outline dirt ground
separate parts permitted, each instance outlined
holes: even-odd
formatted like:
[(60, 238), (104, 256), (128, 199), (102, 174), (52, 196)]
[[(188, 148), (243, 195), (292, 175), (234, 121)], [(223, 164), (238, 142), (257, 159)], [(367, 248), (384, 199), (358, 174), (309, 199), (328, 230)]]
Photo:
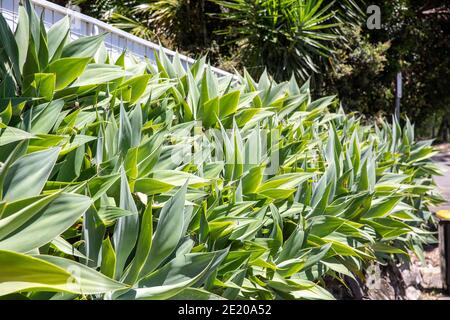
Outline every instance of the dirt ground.
[(415, 266), (419, 271), (421, 279), (420, 286), (420, 294), (418, 299), (423, 300), (450, 300), (450, 295), (443, 291), (443, 287), (442, 283), (440, 263), (440, 255), (438, 246), (427, 250), (425, 254), (425, 261), (424, 265), (417, 259), (412, 259)]

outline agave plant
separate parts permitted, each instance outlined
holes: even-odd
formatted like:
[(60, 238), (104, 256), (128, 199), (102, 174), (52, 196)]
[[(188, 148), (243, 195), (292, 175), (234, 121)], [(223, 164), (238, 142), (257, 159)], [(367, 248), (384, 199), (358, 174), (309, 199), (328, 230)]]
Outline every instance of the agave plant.
[(408, 249), (420, 254), (421, 244), (433, 241), (428, 205), (440, 202), (431, 176), (440, 172), (428, 159), (435, 153), (429, 141), (414, 142), (414, 126), (408, 122), (403, 129), (397, 120), (377, 126), (365, 126), (353, 115), (346, 115), (332, 96), (312, 101), (308, 81), (301, 86), (293, 79), (277, 84), (265, 72), (257, 82), (247, 72), (234, 78), (216, 76), (202, 58), (189, 69), (183, 68), (177, 56), (172, 61), (160, 50), (155, 65), (121, 56), (113, 62), (103, 48), (102, 35), (69, 41), (69, 22), (65, 19), (46, 31), (26, 0), (15, 35), (0, 16), (0, 33), (9, 41), (1, 42), (0, 102), (0, 297), (36, 299), (333, 299), (325, 284), (326, 278), (362, 277), (367, 263), (408, 257)]

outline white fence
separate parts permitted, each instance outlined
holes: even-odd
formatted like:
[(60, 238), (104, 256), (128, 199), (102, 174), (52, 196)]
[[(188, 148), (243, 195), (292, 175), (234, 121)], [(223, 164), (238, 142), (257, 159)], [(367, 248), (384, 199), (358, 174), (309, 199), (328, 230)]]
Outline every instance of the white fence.
[[(142, 58), (147, 57), (151, 62), (155, 63), (154, 51), (159, 52), (160, 46), (152, 42), (144, 40), (140, 38), (123, 31), (103, 22), (75, 11), (44, 0), (31, 0), (39, 17), (42, 14), (45, 26), (48, 27), (55, 23), (66, 16), (69, 16), (71, 20), (71, 38), (75, 39), (81, 36), (88, 36), (103, 33), (107, 33), (105, 40), (105, 45), (112, 58), (116, 58), (126, 49), (138, 58)], [(18, 16), (19, 0), (0, 0), (0, 11), (12, 29), (15, 30), (17, 24)], [(180, 60), (185, 68), (196, 61), (186, 56), (180, 55)], [(211, 68), (215, 73), (221, 76), (231, 76), (231, 74), (217, 68)], [(176, 52), (163, 48), (164, 52), (170, 57), (174, 56)]]

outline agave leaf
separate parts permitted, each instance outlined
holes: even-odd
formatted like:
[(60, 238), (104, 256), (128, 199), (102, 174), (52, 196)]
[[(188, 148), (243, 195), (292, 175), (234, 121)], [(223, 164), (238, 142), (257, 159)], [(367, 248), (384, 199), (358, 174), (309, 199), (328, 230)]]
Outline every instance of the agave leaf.
[(152, 245), (153, 229), (153, 224), (152, 203), (147, 205), (141, 220), (140, 232), (139, 237), (137, 242), (136, 253), (130, 269), (124, 282), (132, 284), (135, 283), (141, 273), (151, 249)]
[(121, 167), (120, 197), (120, 208), (133, 212), (133, 215), (125, 216), (118, 219), (114, 230), (113, 241), (117, 259), (116, 262), (116, 270), (115, 274), (116, 278), (120, 278), (124, 270), (126, 262), (137, 241), (138, 225), (138, 212), (129, 187), (125, 172)]
[(82, 75), (85, 69), (90, 61), (90, 58), (61, 58), (50, 63), (45, 70), (46, 73), (54, 73), (56, 77), (55, 89), (58, 90), (64, 89), (68, 86), (75, 80)]
[(141, 270), (141, 276), (145, 276), (156, 269), (175, 249), (182, 236), (184, 221), (184, 209), (185, 197), (187, 189), (187, 183), (185, 183), (169, 201), (164, 206), (161, 210), (158, 223), (153, 237), (151, 249), (144, 265)]
[(48, 48), (49, 60), (52, 61), (59, 58), (61, 55), (70, 31), (70, 20), (68, 16), (65, 17), (53, 24), (48, 31)]
[(110, 278), (109, 278), (93, 269), (74, 261), (54, 256), (44, 255), (32, 256), (38, 258), (41, 260), (52, 264), (70, 273), (71, 277), (68, 282), (69, 292), (73, 292), (83, 294), (105, 293), (126, 288), (127, 286)]
[(83, 37), (79, 38), (66, 45), (63, 49), (61, 55), (62, 58), (66, 58), (70, 57), (77, 58), (89, 58), (93, 57), (103, 42), (106, 34), (100, 34), (95, 36)]
[(201, 283), (223, 260), (227, 254), (227, 250), (213, 252), (182, 255), (177, 257), (161, 268), (139, 282), (139, 288), (131, 290), (124, 295), (119, 299), (166, 299), (176, 295), (184, 289), (196, 283)]
[(84, 255), (63, 238), (60, 236), (58, 236), (50, 243), (54, 246), (60, 251), (68, 255), (72, 255), (80, 258), (87, 259), (85, 255)]
[(112, 245), (109, 237), (107, 237), (102, 243), (102, 247), (101, 254), (102, 252), (101, 267), (101, 272), (108, 277), (112, 279), (116, 278), (115, 277), (116, 265), (116, 255), (114, 249)]
[(146, 74), (143, 75), (135, 76), (122, 83), (116, 90), (116, 94), (121, 97), (125, 101), (130, 103), (134, 103), (141, 97), (145, 90), (148, 82), (151, 76)]
[(88, 64), (83, 73), (79, 76), (77, 80), (71, 84), (70, 88), (82, 87), (95, 86), (119, 79), (129, 74), (128, 72), (117, 66), (110, 65), (104, 64), (96, 64), (92, 63)]
[(11, 165), (6, 174), (3, 187), (3, 199), (6, 201), (10, 201), (40, 194), (56, 162), (60, 149), (61, 148), (52, 148), (47, 150), (32, 153), (24, 156)]
[[(19, 58), (19, 52), (17, 44), (13, 34), (8, 25), (5, 19), (2, 14), (0, 17), (0, 37), (2, 40), (0, 44), (0, 50), (2, 53), (0, 56), (0, 61), (11, 69), (14, 75), (14, 80), (19, 84), (21, 84), (21, 67), (23, 59), (23, 53)], [(22, 29), (18, 30), (21, 31)]]
[[(44, 208), (34, 215), (33, 219), (28, 220), (0, 241), (0, 250), (11, 250), (19, 252), (28, 252), (50, 242), (76, 222), (89, 207), (91, 204), (91, 199), (85, 196), (73, 194), (63, 193), (54, 199)], [(19, 214), (29, 214), (24, 212)], [(43, 229), (47, 232), (42, 232)]]

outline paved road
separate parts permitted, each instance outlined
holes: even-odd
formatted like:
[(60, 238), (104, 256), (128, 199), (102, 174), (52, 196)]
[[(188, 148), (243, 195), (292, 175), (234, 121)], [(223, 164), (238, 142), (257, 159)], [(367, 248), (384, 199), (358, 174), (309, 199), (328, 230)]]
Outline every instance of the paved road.
[[(435, 177), (435, 181), (443, 196), (447, 201), (440, 206), (435, 208), (430, 209), (435, 212), (439, 210), (450, 210), (450, 149), (448, 144), (442, 148), (440, 153), (433, 158), (433, 162), (434, 161), (441, 167), (443, 171), (443, 176), (439, 176)], [(440, 292), (440, 294), (433, 299), (444, 300), (450, 300), (450, 296), (446, 293)]]
[(433, 211), (442, 210), (450, 210), (450, 153), (446, 150), (433, 157), (433, 161), (435, 161), (444, 171), (444, 175), (435, 177), (436, 184), (437, 184), (443, 196), (447, 199), (447, 203), (445, 203), (438, 207), (432, 209)]

